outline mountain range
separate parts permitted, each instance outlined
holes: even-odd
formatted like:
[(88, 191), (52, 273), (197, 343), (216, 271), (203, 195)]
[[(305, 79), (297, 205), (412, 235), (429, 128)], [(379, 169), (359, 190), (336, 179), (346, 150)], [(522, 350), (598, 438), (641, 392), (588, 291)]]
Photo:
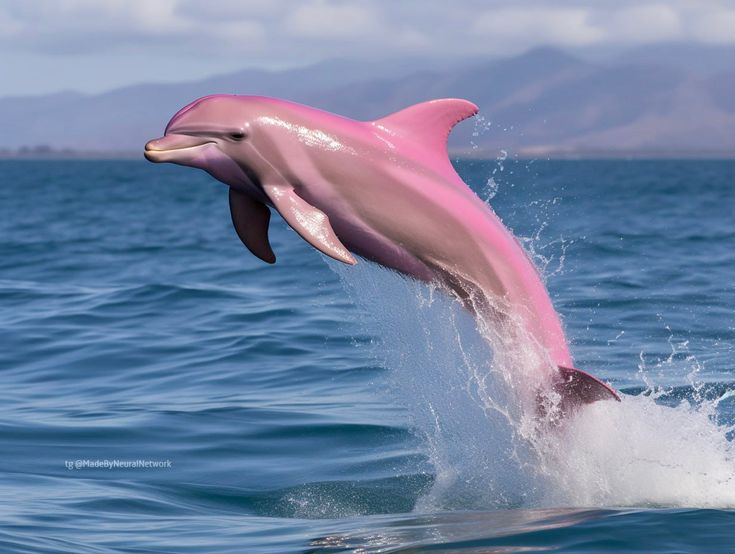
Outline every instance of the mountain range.
[(460, 64), (417, 59), (384, 63), (332, 60), (301, 68), (273, 71), (252, 69), (179, 84), (138, 84), (98, 94), (67, 92), (48, 95), (0, 98), (0, 150), (14, 151), (23, 147), (91, 152), (140, 152), (147, 139), (160, 135), (172, 114), (192, 99), (211, 93), (259, 94), (285, 98), (360, 119), (374, 119), (417, 102), (440, 97), (464, 97), (480, 105), (482, 119), (461, 124), (451, 138), (449, 147), (458, 153), (486, 155), (503, 150), (521, 155), (659, 154), (663, 153), (735, 155), (735, 49), (724, 47), (674, 47), (641, 48), (604, 61), (587, 59), (549, 48), (540, 48), (512, 58), (486, 61), (474, 59)]

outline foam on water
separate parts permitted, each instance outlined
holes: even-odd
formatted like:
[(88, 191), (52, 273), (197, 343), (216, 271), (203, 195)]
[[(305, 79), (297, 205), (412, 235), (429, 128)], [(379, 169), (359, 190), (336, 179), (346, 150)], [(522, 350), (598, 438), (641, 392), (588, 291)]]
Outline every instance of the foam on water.
[(600, 402), (588, 406), (565, 425), (558, 435), (545, 437), (540, 443), (543, 448), (539, 472), (548, 478), (546, 502), (556, 505), (579, 506), (650, 506), (735, 508), (735, 449), (727, 437), (728, 427), (717, 425), (716, 418), (717, 401), (692, 405), (684, 400), (675, 407), (658, 404), (654, 395), (642, 395), (624, 396), (622, 403)]
[(527, 391), (519, 390), (520, 375), (538, 360), (523, 342), (501, 343), (506, 352), (492, 352), (499, 344), (491, 326), (483, 329), (457, 303), (435, 290), (363, 261), (355, 267), (335, 269), (364, 316), (361, 322), (366, 332), (376, 337), (371, 355), (389, 370), (388, 389), (407, 409), (412, 425), (424, 439), (435, 474), (434, 487), (420, 501), (417, 510), (471, 509), (610, 506), (735, 507), (735, 450), (727, 435), (733, 429), (717, 422), (718, 400), (706, 401), (694, 394), (692, 399), (662, 404), (662, 393), (650, 389), (636, 396), (623, 395), (623, 402), (600, 402), (585, 407), (558, 428), (539, 423), (534, 409), (525, 401)]

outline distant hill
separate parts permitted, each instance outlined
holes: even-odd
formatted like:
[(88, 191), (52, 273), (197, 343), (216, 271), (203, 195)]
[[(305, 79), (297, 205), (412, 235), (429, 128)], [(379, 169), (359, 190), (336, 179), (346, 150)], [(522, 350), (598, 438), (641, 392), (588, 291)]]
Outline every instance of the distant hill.
[(540, 155), (600, 153), (735, 153), (735, 66), (725, 63), (733, 50), (713, 52), (711, 47), (703, 54), (718, 62), (696, 66), (697, 54), (690, 48), (676, 57), (673, 49), (640, 49), (606, 62), (587, 62), (552, 48), (540, 48), (509, 59), (434, 67), (425, 61), (409, 60), (387, 64), (371, 64), (334, 60), (303, 68), (278, 71), (248, 70), (180, 84), (140, 84), (93, 95), (70, 92), (42, 96), (0, 98), (0, 151), (39, 146), (93, 152), (140, 151), (148, 138), (160, 135), (170, 116), (181, 106), (202, 95), (216, 93), (260, 94), (282, 97), (357, 118), (374, 119), (418, 101), (441, 97), (465, 97), (479, 104), (485, 123), (464, 123), (451, 138), (452, 149), (472, 153), (487, 153), (505, 149), (512, 152)]

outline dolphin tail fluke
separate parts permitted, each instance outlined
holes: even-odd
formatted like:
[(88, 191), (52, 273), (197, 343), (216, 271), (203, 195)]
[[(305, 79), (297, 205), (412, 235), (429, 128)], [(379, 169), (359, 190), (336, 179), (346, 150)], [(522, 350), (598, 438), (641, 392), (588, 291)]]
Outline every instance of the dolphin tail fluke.
[(559, 366), (559, 377), (554, 386), (555, 391), (561, 395), (562, 399), (562, 411), (566, 412), (575, 408), (581, 405), (595, 402), (599, 400), (612, 400), (621, 401), (618, 393), (611, 387), (590, 374), (578, 369)]

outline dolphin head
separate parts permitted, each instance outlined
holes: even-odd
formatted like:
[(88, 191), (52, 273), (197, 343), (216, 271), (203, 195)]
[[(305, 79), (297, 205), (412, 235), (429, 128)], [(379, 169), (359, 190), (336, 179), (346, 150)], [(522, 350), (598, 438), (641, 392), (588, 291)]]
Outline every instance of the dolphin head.
[(357, 263), (350, 251), (340, 242), (325, 213), (298, 195), (293, 182), (289, 180), (288, 164), (284, 163), (286, 153), (292, 152), (293, 138), (300, 142), (308, 138), (310, 144), (323, 149), (326, 136), (329, 150), (334, 150), (334, 140), (321, 131), (309, 129), (292, 121), (294, 113), (308, 109), (289, 102), (255, 96), (213, 95), (198, 99), (177, 112), (167, 125), (163, 137), (149, 141), (145, 146), (145, 158), (156, 163), (167, 162), (202, 169), (229, 186), (230, 211), (237, 235), (251, 252), (268, 263), (275, 263), (275, 256), (268, 240), (268, 229), (271, 213), (269, 208), (274, 208), (295, 231), (324, 254), (348, 264)]
[(189, 104), (175, 114), (168, 124), (162, 137), (149, 141), (145, 146), (144, 156), (151, 162), (160, 163), (166, 162), (203, 169), (217, 179), (234, 188), (258, 194), (258, 190), (253, 173), (249, 169), (249, 160), (253, 155), (249, 142), (251, 123), (257, 115), (257, 110), (254, 105), (257, 101), (250, 97), (230, 95), (214, 95), (201, 98)]

